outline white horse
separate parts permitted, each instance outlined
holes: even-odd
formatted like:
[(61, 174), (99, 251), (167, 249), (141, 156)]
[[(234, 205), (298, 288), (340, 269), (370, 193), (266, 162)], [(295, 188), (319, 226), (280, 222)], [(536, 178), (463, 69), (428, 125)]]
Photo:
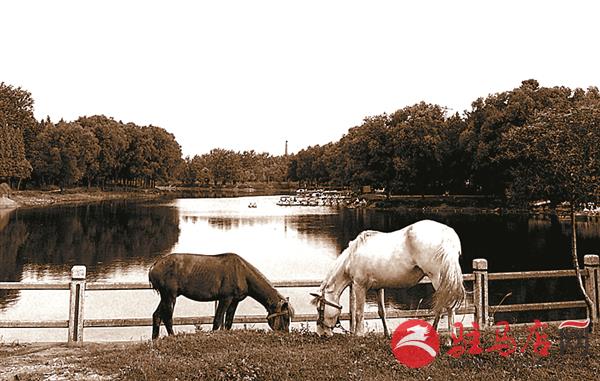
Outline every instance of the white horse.
[(363, 315), (367, 289), (378, 289), (378, 311), (383, 323), (385, 334), (389, 337), (383, 297), (383, 288), (407, 288), (416, 285), (424, 276), (428, 276), (435, 290), (433, 309), (435, 316), (433, 325), (436, 330), (442, 310), (448, 310), (448, 328), (453, 328), (454, 310), (463, 301), (465, 293), (462, 271), (459, 262), (461, 251), (460, 239), (453, 229), (443, 224), (429, 220), (422, 220), (397, 231), (386, 233), (375, 231), (362, 231), (339, 256), (321, 285), (318, 293), (311, 293), (314, 298), (311, 302), (317, 306), (319, 317), (317, 321), (317, 333), (321, 335), (332, 336), (334, 327), (339, 325), (339, 317), (342, 308), (339, 303), (340, 295), (351, 283), (355, 302), (350, 312), (354, 322), (353, 333), (360, 335), (364, 334)]

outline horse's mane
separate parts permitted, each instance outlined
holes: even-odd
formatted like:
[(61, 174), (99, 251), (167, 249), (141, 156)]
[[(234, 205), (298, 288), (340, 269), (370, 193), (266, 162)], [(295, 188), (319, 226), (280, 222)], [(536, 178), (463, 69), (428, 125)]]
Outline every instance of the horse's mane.
[(343, 268), (346, 264), (348, 260), (365, 242), (368, 238), (381, 232), (371, 230), (367, 230), (360, 233), (354, 240), (350, 241), (347, 248), (343, 250), (341, 254), (337, 258), (333, 266), (329, 271), (320, 286), (319, 291), (322, 292), (335, 275), (344, 270)]
[(290, 302), (289, 303), (289, 298), (287, 298), (280, 293), (273, 285), (267, 277), (257, 268), (249, 262), (240, 256), (236, 254), (236, 255), (247, 268), (256, 276), (257, 280), (259, 280), (270, 287), (278, 296), (282, 300), (286, 300), (288, 305), (288, 309), (290, 318), (294, 318), (295, 312)]
[(237, 258), (244, 264), (251, 273), (256, 276), (257, 280), (259, 280), (270, 287), (273, 290), (282, 298), (284, 298), (279, 292), (273, 285), (269, 279), (256, 267), (245, 259), (240, 256), (236, 254)]
[(348, 248), (345, 250), (350, 250), (353, 254), (357, 249), (363, 245), (367, 238), (380, 233), (379, 231), (370, 230), (366, 230), (362, 232), (354, 239), (354, 240), (350, 242)]

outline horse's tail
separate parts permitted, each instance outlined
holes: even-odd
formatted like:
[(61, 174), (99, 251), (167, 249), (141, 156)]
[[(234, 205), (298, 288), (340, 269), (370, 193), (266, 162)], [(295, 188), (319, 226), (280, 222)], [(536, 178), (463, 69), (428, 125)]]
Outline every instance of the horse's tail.
[(155, 291), (160, 293), (160, 290), (163, 288), (160, 275), (161, 270), (160, 268), (162, 263), (169, 255), (165, 255), (158, 258), (150, 267), (148, 273), (148, 278), (150, 283), (152, 287)]
[(154, 269), (154, 263), (150, 268), (148, 272), (148, 278), (151, 285), (154, 290), (158, 292), (159, 288), (159, 284), (158, 280), (155, 275), (153, 271)]
[(439, 275), (439, 286), (434, 295), (433, 306), (434, 313), (439, 314), (443, 313), (445, 309), (449, 308), (453, 309), (459, 306), (465, 300), (465, 290), (463, 282), (463, 276), (459, 261), (461, 253), (460, 248), (460, 241), (457, 235), (458, 247), (455, 245), (448, 245), (447, 249), (441, 249), (439, 254), (442, 256), (441, 267)]

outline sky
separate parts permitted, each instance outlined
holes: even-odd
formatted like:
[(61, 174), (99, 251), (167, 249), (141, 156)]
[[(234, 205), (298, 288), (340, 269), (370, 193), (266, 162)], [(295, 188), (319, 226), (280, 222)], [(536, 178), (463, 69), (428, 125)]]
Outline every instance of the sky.
[(40, 1), (25, 0), (0, 2), (0, 81), (31, 92), (36, 119), (74, 120), (81, 116), (101, 114), (140, 125), (157, 125), (174, 134), (185, 156), (206, 153), (215, 148), (283, 154), (287, 139), (290, 154), (312, 145), (337, 141), (352, 127), (360, 125), (365, 117), (391, 112), (422, 101), (447, 107), (451, 113), (468, 111), (474, 99), (518, 87), (523, 80), (535, 78), (544, 86), (600, 87), (600, 4), (593, 1), (468, 1), (464, 0), (442, 1), (281, 1), (124, 1)]

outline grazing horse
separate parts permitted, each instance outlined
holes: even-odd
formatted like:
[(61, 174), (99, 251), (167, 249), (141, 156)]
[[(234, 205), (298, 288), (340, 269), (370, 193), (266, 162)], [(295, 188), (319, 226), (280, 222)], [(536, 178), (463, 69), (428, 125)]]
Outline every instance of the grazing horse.
[(161, 300), (153, 315), (153, 325), (152, 338), (156, 339), (159, 335), (160, 322), (163, 321), (169, 335), (173, 335), (173, 312), (177, 296), (181, 295), (196, 301), (213, 301), (218, 300), (218, 304), (213, 322), (213, 330), (231, 328), (238, 303), (248, 296), (258, 301), (268, 311), (267, 322), (273, 330), (289, 331), (289, 324), (293, 314), (293, 310), (287, 299), (278, 292), (261, 272), (237, 254), (227, 253), (216, 255), (180, 254), (169, 254), (158, 259), (149, 269), (149, 279), (152, 286), (160, 294)]
[(461, 247), (459, 238), (453, 229), (443, 224), (429, 220), (422, 220), (397, 231), (387, 233), (372, 231), (362, 231), (339, 256), (321, 285), (318, 293), (311, 293), (314, 298), (311, 303), (316, 305), (318, 314), (317, 331), (319, 335), (332, 336), (334, 327), (339, 326), (339, 317), (342, 308), (338, 301), (344, 289), (351, 285), (355, 302), (350, 312), (354, 320), (354, 334), (364, 334), (363, 315), (367, 289), (378, 289), (378, 311), (383, 323), (385, 334), (389, 337), (389, 332), (385, 318), (385, 310), (383, 296), (383, 288), (407, 288), (416, 285), (424, 276), (428, 276), (435, 290), (433, 310), (435, 314), (434, 329), (437, 329), (440, 316), (444, 309), (448, 310), (449, 320), (449, 328), (453, 327), (453, 310), (463, 301), (465, 293), (462, 273), (459, 262)]

